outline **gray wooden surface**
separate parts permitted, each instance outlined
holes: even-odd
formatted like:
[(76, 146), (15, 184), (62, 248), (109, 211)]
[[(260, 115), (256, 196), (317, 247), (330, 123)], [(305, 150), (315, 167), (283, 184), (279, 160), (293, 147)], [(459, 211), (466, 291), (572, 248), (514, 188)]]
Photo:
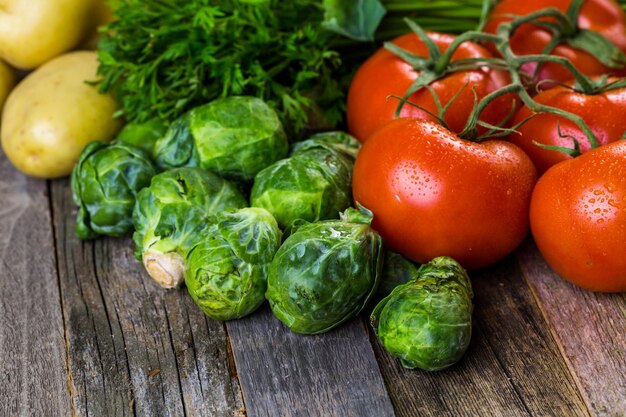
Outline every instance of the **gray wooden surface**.
[(626, 294), (598, 295), (574, 288), (550, 271), (529, 239), (516, 254), (490, 268), (470, 273), (476, 293), (473, 340), (464, 360), (451, 369), (437, 373), (404, 369), (380, 347), (368, 326), (366, 314), (327, 334), (312, 336), (293, 335), (276, 320), (266, 306), (248, 318), (227, 323), (206, 319), (183, 290), (164, 291), (151, 282), (133, 256), (131, 239), (125, 238), (81, 242), (73, 232), (75, 212), (67, 180), (45, 181), (26, 178), (14, 170), (0, 152), (0, 416), (372, 416), (626, 416)]

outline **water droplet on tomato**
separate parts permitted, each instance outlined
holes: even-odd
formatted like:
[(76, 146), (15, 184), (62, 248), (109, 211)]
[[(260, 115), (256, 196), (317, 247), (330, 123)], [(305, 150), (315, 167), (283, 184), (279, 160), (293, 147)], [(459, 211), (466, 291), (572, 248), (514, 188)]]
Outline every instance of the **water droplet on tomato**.
[(607, 184), (606, 183), (605, 187), (607, 190), (608, 191), (611, 193), (615, 192), (617, 189), (616, 185), (613, 183), (611, 182)]
[(599, 220), (598, 218), (597, 223), (600, 224), (604, 223), (604, 219), (602, 218), (600, 219)]

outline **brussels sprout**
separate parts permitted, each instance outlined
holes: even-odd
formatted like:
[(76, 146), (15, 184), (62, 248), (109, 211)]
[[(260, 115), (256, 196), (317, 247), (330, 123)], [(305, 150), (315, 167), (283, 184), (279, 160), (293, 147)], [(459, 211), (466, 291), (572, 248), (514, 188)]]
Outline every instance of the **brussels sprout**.
[(150, 185), (139, 192), (133, 214), (133, 222), (136, 230), (133, 236), (136, 247), (136, 256), (143, 261), (144, 266), (152, 278), (165, 288), (172, 288), (178, 286), (184, 278), (184, 257), (189, 248), (194, 244), (199, 230), (209, 222), (211, 216), (223, 210), (246, 207), (246, 200), (233, 184), (207, 171), (197, 168), (179, 168), (166, 171), (153, 177)]
[(167, 127), (165, 123), (159, 119), (152, 119), (144, 123), (133, 122), (129, 123), (121, 130), (116, 139), (118, 140), (143, 149), (152, 154), (156, 141), (165, 134)]
[(429, 371), (440, 370), (451, 366), (459, 360), (467, 349), (471, 338), (472, 318), (472, 302), (473, 294), (469, 278), (459, 263), (449, 257), (438, 257), (419, 268), (417, 278), (397, 287), (374, 308), (371, 317), (372, 327), (385, 349), (400, 359), (403, 366), (409, 368), (417, 367)]
[(385, 251), (381, 282), (377, 293), (386, 295), (392, 292), (394, 288), (409, 281), (417, 276), (418, 267), (412, 262), (398, 253), (387, 250)]
[(359, 313), (375, 293), (380, 280), (382, 264), (382, 239), (370, 226), (371, 216), (363, 215), (350, 207), (342, 216), (342, 220), (328, 220), (315, 223), (302, 222), (285, 241), (276, 254), (272, 262), (268, 278), (268, 289), (266, 295), (274, 315), (294, 332), (308, 334), (322, 333), (333, 328)]
[(156, 170), (147, 153), (140, 149), (121, 142), (102, 142), (96, 141), (86, 146), (72, 172), (71, 179), (71, 185), (74, 202), (78, 205), (76, 232), (80, 239), (94, 238), (99, 235), (122, 236), (131, 232), (133, 227), (132, 214), (137, 192), (142, 188), (148, 185), (152, 177), (156, 174)]
[(251, 206), (264, 208), (272, 213), (282, 228), (289, 228), (293, 220), (302, 219), (311, 222), (322, 220), (337, 218), (340, 212), (350, 206), (352, 201), (351, 188), (351, 179), (355, 156), (358, 151), (358, 142), (347, 134), (339, 132), (333, 132), (315, 136), (296, 145), (290, 157), (279, 161), (259, 172), (255, 178), (251, 194)]
[(324, 132), (313, 135), (308, 139), (294, 144), (291, 151), (291, 155), (302, 152), (312, 148), (323, 148), (337, 152), (342, 153), (346, 156), (350, 157), (355, 160), (362, 144), (355, 138), (347, 133), (339, 131), (333, 131), (331, 132)]
[(265, 293), (267, 286), (267, 275), (273, 256), (280, 246), (281, 232), (275, 220), (268, 211), (258, 208), (243, 208), (236, 211), (224, 211), (216, 215), (215, 222), (203, 230), (196, 245), (188, 252), (186, 262), (185, 282), (190, 295), (207, 316), (220, 320), (228, 320), (244, 317), (257, 309), (265, 299)]
[(165, 168), (188, 166), (197, 166), (212, 171), (225, 178), (241, 181), (251, 181), (260, 170), (287, 155), (288, 149), (287, 137), (275, 112), (259, 98), (241, 96), (219, 99), (194, 109), (173, 122), (166, 133), (156, 144), (153, 154), (158, 165)]

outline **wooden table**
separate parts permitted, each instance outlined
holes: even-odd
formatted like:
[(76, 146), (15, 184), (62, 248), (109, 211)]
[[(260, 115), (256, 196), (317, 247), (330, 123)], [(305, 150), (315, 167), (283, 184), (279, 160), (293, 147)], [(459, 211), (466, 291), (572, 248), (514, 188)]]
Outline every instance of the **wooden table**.
[(166, 291), (156, 287), (133, 256), (131, 239), (104, 239), (82, 243), (74, 234), (75, 212), (67, 180), (46, 181), (31, 179), (15, 171), (0, 153), (0, 416), (67, 416), (303, 416), (380, 417), (391, 416), (626, 416), (626, 294), (595, 294), (575, 288), (551, 272), (529, 239), (516, 253), (491, 268), (471, 273), (476, 296), (472, 344), (463, 360), (451, 369), (437, 373), (405, 370), (379, 346), (364, 315), (336, 330), (316, 337), (291, 334), (265, 307), (248, 318), (226, 323), (206, 319), (183, 289)]

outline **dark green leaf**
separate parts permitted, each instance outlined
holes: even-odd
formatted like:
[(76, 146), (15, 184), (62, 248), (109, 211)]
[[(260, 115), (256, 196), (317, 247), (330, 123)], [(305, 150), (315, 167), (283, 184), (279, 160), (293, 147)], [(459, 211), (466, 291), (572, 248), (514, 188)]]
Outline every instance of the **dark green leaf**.
[(385, 13), (385, 10), (379, 0), (324, 0), (323, 4), (325, 12), (323, 26), (328, 29), (355, 40), (362, 41), (373, 41), (375, 32)]

